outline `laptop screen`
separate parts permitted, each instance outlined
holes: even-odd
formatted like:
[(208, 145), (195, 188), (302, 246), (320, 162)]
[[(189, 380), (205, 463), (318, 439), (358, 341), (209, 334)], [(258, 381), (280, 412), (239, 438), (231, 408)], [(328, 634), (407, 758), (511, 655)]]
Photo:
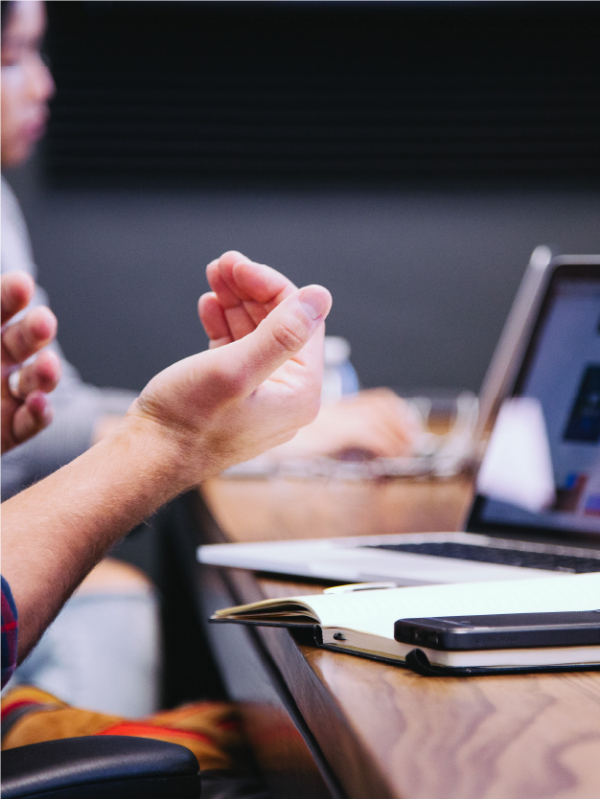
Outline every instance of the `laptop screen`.
[(513, 396), (535, 399), (542, 411), (547, 440), (545, 451), (549, 451), (554, 487), (553, 498), (540, 510), (534, 510), (489, 496), (479, 496), (468, 529), (486, 529), (512, 528), (600, 534), (600, 264), (575, 267), (559, 266), (551, 281), (513, 391)]

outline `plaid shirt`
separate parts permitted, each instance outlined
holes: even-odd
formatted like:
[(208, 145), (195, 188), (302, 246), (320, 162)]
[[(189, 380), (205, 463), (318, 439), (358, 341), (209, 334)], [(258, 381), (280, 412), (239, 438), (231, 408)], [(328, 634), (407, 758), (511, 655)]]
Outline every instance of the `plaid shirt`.
[(16, 667), (17, 651), (17, 635), (18, 631), (17, 610), (9, 585), (5, 578), (1, 576), (1, 683), (3, 687), (10, 678)]

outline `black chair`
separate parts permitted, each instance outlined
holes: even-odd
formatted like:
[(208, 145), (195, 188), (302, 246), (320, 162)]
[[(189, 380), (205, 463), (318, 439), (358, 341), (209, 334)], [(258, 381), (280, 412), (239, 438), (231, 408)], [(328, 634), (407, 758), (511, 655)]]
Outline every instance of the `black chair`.
[(1, 791), (3, 799), (110, 799), (198, 799), (201, 792), (201, 780), (197, 759), (189, 749), (175, 744), (150, 739), (121, 736), (86, 736), (51, 741), (13, 748), (2, 753), (2, 772)]

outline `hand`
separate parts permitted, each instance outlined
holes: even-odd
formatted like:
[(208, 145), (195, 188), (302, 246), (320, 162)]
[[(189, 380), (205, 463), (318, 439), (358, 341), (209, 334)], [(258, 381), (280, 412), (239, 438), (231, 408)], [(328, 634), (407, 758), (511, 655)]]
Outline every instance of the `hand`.
[[(390, 390), (384, 388), (360, 392), (357, 396), (345, 398), (338, 402), (324, 404), (314, 422), (302, 428), (295, 438), (272, 452), (275, 458), (326, 455), (343, 457), (348, 453), (361, 454), (368, 457), (396, 457), (411, 454), (416, 440), (421, 430), (419, 421), (404, 401)], [(252, 264), (248, 259), (236, 252), (230, 252), (208, 265), (206, 274), (213, 292), (202, 296), (199, 303), (199, 313), (210, 340), (210, 347), (215, 348), (239, 339), (251, 331), (280, 302), (295, 291), (295, 286), (285, 277), (269, 267)]]
[(276, 460), (299, 457), (327, 456), (343, 459), (366, 459), (376, 457), (398, 457), (411, 455), (422, 428), (419, 418), (402, 399), (389, 389), (379, 388), (359, 392), (356, 396), (347, 397), (332, 403), (324, 403), (315, 421), (302, 429), (291, 441), (273, 450), (269, 455)]
[[(268, 453), (275, 458), (327, 456), (344, 457), (349, 454), (371, 457), (396, 457), (411, 454), (416, 440), (421, 431), (419, 421), (404, 401), (388, 388), (360, 392), (357, 396), (323, 405), (315, 421), (301, 429), (292, 440)], [(207, 277), (213, 292), (202, 296), (199, 302), (199, 313), (210, 340), (210, 347), (215, 348), (239, 339), (251, 331), (278, 304), (296, 290), (291, 281), (269, 267), (253, 264), (238, 252), (229, 252), (207, 266)]]
[[(46, 307), (38, 307), (29, 312), (18, 322), (5, 326), (12, 317), (27, 306), (33, 294), (34, 288), (33, 280), (25, 273), (14, 272), (1, 275), (1, 356), (2, 438), (1, 443), (2, 453), (34, 436), (50, 423), (53, 414), (47, 394), (55, 388), (60, 378), (61, 367), (57, 355), (52, 352), (42, 352), (29, 365), (20, 365), (52, 341), (56, 335), (57, 323), (54, 314)], [(9, 376), (15, 372), (19, 374), (17, 387), (9, 388)]]
[(178, 362), (153, 378), (130, 409), (129, 417), (143, 422), (150, 433), (171, 442), (178, 458), (182, 491), (199, 481), (198, 475), (207, 476), (289, 440), (300, 428), (313, 420), (319, 410), (323, 360), (324, 320), (331, 308), (331, 295), (321, 286), (309, 286), (299, 290), (288, 280), (273, 269), (252, 262), (238, 253), (228, 253), (207, 267), (209, 282), (214, 291), (199, 300), (200, 316), (211, 342), (211, 349)]
[(267, 266), (254, 263), (236, 251), (230, 251), (207, 265), (207, 279), (213, 291), (205, 294), (199, 299), (198, 308), (200, 317), (210, 341), (209, 345), (211, 349), (238, 340), (254, 330), (259, 323), (281, 302), (296, 291), (296, 286), (279, 272)]

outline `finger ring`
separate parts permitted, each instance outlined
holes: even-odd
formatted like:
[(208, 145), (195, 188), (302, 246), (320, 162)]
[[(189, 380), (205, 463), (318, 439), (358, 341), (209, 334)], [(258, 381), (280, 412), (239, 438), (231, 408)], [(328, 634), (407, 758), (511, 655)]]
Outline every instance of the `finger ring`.
[(8, 386), (9, 392), (14, 399), (20, 400), (24, 399), (24, 395), (21, 393), (20, 383), (21, 369), (11, 372), (8, 377)]

